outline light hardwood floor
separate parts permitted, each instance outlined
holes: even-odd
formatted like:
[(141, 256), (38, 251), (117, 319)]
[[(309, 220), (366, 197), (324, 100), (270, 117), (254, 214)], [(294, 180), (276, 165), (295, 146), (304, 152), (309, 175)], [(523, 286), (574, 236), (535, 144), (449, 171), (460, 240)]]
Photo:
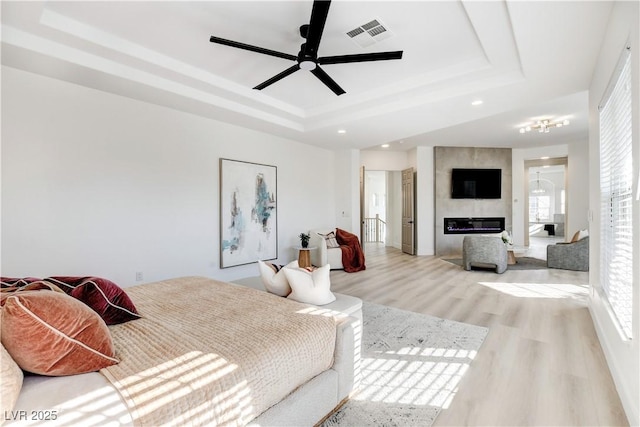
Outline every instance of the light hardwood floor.
[(396, 249), (370, 245), (365, 248), (367, 270), (357, 273), (331, 272), (332, 290), (359, 297), (367, 301), (444, 318), (489, 327), (489, 332), (477, 356), (464, 376), (452, 404), (440, 413), (434, 425), (533, 426), (617, 426), (628, 425), (587, 308), (588, 273), (552, 269), (508, 271), (501, 275), (484, 271), (465, 271), (460, 267), (433, 256), (409, 256)]

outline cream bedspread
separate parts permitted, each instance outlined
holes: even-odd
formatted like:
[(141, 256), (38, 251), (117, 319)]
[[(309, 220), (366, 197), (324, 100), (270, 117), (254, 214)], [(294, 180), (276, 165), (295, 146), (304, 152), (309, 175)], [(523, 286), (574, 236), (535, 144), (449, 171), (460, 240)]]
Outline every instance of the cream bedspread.
[(332, 365), (336, 335), (335, 318), (305, 313), (305, 306), (267, 293), (201, 277), (187, 277), (126, 288), (127, 292), (144, 318), (110, 327), (120, 363), (101, 370), (122, 395), (131, 410), (135, 425), (143, 426), (174, 425), (244, 425), (289, 394), (293, 390)]

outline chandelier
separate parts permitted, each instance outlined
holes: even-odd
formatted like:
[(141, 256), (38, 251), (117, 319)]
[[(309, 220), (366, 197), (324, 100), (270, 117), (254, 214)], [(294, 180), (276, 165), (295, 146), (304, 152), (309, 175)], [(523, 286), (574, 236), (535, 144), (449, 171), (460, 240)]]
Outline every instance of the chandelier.
[(541, 189), (540, 180), (540, 172), (537, 172), (537, 188), (533, 190), (532, 189), (532, 193), (537, 194), (544, 194), (545, 192), (545, 191), (542, 187)]
[(548, 133), (551, 128), (558, 128), (564, 126), (566, 126), (570, 124), (569, 120), (558, 121), (554, 121), (546, 119), (544, 120), (539, 120), (534, 124), (525, 126), (520, 128), (519, 131), (521, 134), (532, 131), (536, 130), (541, 133)]

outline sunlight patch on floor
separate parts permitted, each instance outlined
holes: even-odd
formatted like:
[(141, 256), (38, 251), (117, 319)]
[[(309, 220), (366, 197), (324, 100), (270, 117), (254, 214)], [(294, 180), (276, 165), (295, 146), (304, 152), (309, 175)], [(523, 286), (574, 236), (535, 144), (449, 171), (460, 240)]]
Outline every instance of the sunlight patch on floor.
[(564, 284), (536, 283), (519, 283), (497, 282), (477, 282), (481, 285), (512, 296), (524, 298), (538, 298), (561, 299), (565, 298), (576, 299), (582, 299), (587, 297), (589, 292), (587, 284), (581, 285), (562, 283)]
[[(476, 351), (433, 348), (406, 347), (395, 351), (380, 352), (376, 357), (364, 357), (361, 362), (362, 378), (358, 392), (352, 399), (358, 401), (366, 401), (393, 404), (414, 405), (447, 408), (452, 400), (458, 388), (458, 384), (468, 369), (471, 361), (477, 355)], [(395, 355), (402, 356), (402, 359), (393, 357)]]

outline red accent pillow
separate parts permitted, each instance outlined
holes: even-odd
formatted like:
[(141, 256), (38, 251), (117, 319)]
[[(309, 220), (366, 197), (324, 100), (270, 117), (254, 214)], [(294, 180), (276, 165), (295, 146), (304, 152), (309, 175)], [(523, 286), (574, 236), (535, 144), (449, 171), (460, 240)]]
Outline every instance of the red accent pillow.
[(118, 324), (137, 319), (141, 317), (137, 311), (135, 306), (125, 291), (114, 283), (106, 279), (95, 277), (65, 277), (59, 276), (44, 279), (44, 280), (55, 284), (71, 296), (83, 302), (97, 312), (108, 325)]
[(85, 281), (92, 278), (91, 277), (85, 276), (80, 277), (76, 276), (57, 276), (53, 277), (48, 277), (43, 280), (47, 281), (56, 285), (68, 294), (76, 287), (80, 285)]
[(1, 339), (2, 343), (11, 356), (22, 369), (37, 374), (53, 376), (71, 375), (92, 372), (119, 362), (115, 357), (115, 353), (109, 329), (99, 315), (81, 302), (61, 292), (40, 290), (15, 292), (8, 296), (2, 309)]

